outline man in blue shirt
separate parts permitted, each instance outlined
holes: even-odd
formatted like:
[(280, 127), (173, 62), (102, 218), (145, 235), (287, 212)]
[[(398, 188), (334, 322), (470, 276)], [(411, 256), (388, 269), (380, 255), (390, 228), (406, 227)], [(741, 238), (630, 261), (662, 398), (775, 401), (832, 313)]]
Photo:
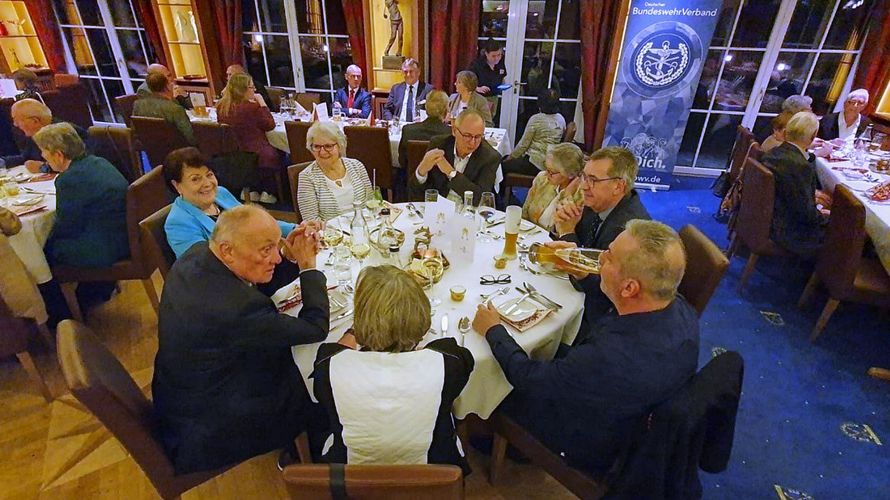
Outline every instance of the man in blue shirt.
[[(666, 400), (693, 376), (696, 370), (699, 346), (699, 327), (696, 311), (676, 292), (685, 270), (685, 251), (677, 233), (666, 225), (654, 221), (632, 220), (601, 256), (601, 288), (613, 303), (616, 311), (599, 319), (581, 343), (557, 354), (557, 359), (546, 361), (530, 359), (501, 323), (494, 306), (480, 306), (473, 323), (474, 329), (484, 335), (514, 391), (501, 406), (501, 410), (510, 415), (554, 451), (564, 456), (569, 464), (596, 475), (608, 470), (637, 425), (654, 406)], [(554, 242), (555, 247), (573, 247), (574, 243)]]

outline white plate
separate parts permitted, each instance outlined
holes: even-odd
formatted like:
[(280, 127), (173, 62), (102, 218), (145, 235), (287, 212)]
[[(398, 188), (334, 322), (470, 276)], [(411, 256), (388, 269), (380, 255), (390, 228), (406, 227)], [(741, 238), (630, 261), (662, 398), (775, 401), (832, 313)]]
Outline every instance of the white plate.
[(36, 205), (41, 202), (44, 198), (44, 194), (38, 194), (34, 195), (19, 197), (12, 202), (13, 205), (20, 206), (31, 206)]
[(25, 172), (21, 172), (13, 176), (13, 180), (20, 183), (25, 182), (29, 180), (34, 177), (34, 175), (30, 173)]
[[(538, 308), (537, 304), (526, 298), (520, 302), (519, 301), (520, 297), (512, 297), (514, 298), (509, 298), (501, 304), (496, 306), (497, 310), (505, 317), (510, 320), (516, 322), (524, 321), (534, 315)], [(516, 303), (519, 304), (508, 314), (503, 313)]]
[(348, 298), (341, 292), (336, 290), (330, 290), (329, 292), (330, 314), (332, 317), (337, 315), (346, 308), (349, 304)]

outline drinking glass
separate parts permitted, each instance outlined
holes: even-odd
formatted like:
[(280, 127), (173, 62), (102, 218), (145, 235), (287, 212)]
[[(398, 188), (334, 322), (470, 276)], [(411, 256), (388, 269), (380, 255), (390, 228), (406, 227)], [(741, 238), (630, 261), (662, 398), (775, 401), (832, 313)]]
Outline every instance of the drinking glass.
[(333, 266), (334, 277), (337, 281), (337, 285), (340, 287), (344, 287), (345, 285), (349, 284), (352, 278), (351, 259), (351, 253), (349, 248), (341, 245), (334, 248), (334, 268)]
[(521, 207), (513, 205), (507, 207), (506, 211), (505, 232), (505, 244), (502, 256), (508, 260), (513, 260), (517, 258), (517, 242), (519, 229), (521, 221)]
[(435, 280), (436, 275), (442, 272), (444, 264), (440, 251), (430, 248), (426, 252), (422, 262), (425, 277), (427, 278), (427, 293), (431, 307), (441, 304), (441, 300), (435, 297), (433, 292), (434, 288)]
[(383, 205), (383, 198), (381, 190), (379, 186), (374, 186), (370, 198), (366, 202), (366, 206), (370, 211), (375, 220), (379, 219), (379, 212)]
[(482, 241), (485, 243), (491, 243), (493, 239), (488, 232), (487, 229), (491, 219), (496, 214), (494, 193), (490, 192), (483, 192), (481, 197), (477, 212), (484, 222), (481, 224), (482, 230)]

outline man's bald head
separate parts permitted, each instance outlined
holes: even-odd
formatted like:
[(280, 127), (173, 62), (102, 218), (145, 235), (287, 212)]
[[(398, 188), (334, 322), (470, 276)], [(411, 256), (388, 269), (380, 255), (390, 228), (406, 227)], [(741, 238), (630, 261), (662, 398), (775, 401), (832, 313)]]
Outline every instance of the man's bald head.
[(226, 76), (227, 80), (236, 74), (245, 74), (246, 72), (245, 68), (239, 64), (233, 64), (228, 66), (226, 70)]
[(467, 108), (458, 115), (453, 124), (452, 129), (452, 134), (455, 138), (455, 142), (459, 156), (466, 156), (472, 154), (481, 145), (484, 140), (485, 122), (481, 114), (477, 111), (473, 109)]
[(253, 283), (266, 283), (271, 280), (275, 266), (282, 260), (278, 248), (281, 237), (281, 230), (273, 217), (262, 208), (254, 205), (242, 205), (225, 211), (219, 216), (210, 239), (210, 249), (234, 274), (243, 280)]
[(156, 63), (152, 63), (147, 68), (147, 74), (155, 73), (159, 73), (164, 75), (168, 79), (172, 78), (172, 74), (168, 68), (164, 65)]
[(25, 135), (29, 137), (33, 136), (39, 130), (52, 122), (52, 112), (46, 105), (34, 99), (26, 98), (14, 103), (11, 108), (11, 115), (14, 126), (22, 130)]

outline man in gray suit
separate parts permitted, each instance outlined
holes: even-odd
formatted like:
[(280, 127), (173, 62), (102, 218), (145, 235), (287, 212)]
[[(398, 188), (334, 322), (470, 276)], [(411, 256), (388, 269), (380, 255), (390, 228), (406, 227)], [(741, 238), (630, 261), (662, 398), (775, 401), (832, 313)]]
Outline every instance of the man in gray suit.
[(189, 144), (195, 145), (196, 141), (189, 118), (185, 110), (174, 101), (173, 91), (167, 78), (162, 73), (149, 73), (146, 83), (151, 93), (144, 97), (137, 99), (134, 105), (132, 116), (154, 117), (163, 119), (173, 124), (183, 136)]
[(419, 80), (420, 72), (418, 63), (415, 59), (409, 58), (404, 61), (401, 67), (403, 71), (405, 82), (393, 85), (383, 109), (381, 118), (385, 120), (391, 120), (395, 117), (399, 118), (402, 123), (412, 123), (417, 115), (418, 106), (423, 105), (428, 95), (433, 89), (432, 85)]
[[(192, 109), (191, 101), (186, 91), (175, 83), (175, 79), (169, 69), (165, 65), (155, 63), (147, 66), (147, 74), (156, 73), (160, 73), (164, 75), (170, 83), (174, 101), (185, 109)], [(152, 93), (148, 86), (147, 78), (137, 89), (136, 93), (140, 98), (150, 96)]]

